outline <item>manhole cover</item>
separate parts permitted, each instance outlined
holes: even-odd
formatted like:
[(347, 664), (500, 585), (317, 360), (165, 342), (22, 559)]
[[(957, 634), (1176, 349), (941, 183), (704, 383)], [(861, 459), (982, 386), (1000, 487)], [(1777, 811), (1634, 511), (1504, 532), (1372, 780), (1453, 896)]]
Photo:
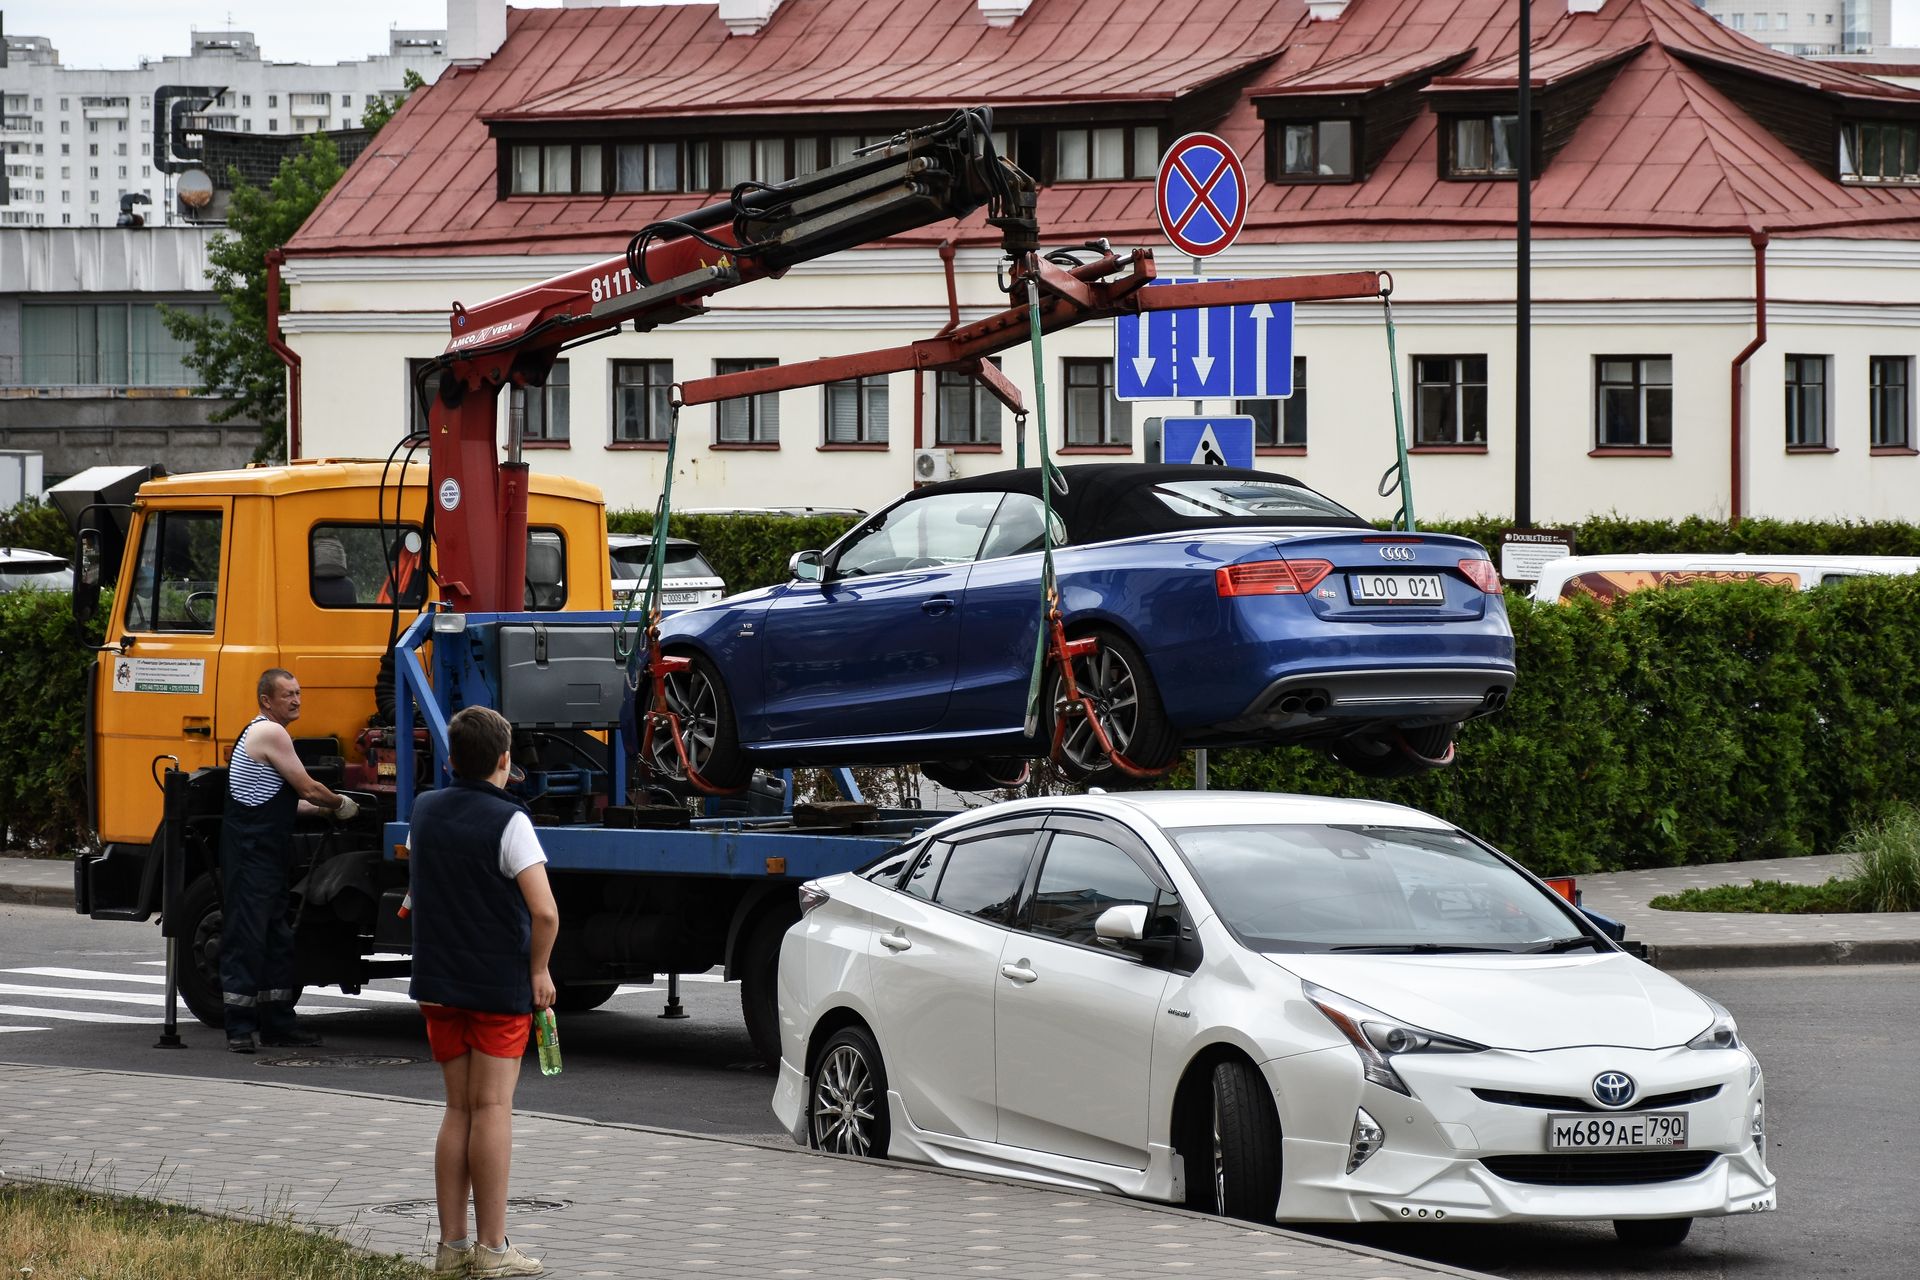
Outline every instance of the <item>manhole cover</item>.
[[(369, 1213), (398, 1216), (414, 1216), (432, 1218), (437, 1215), (437, 1202), (432, 1199), (412, 1199), (368, 1206), (365, 1211)], [(510, 1197), (507, 1202), (508, 1213), (515, 1214), (557, 1212), (569, 1207), (571, 1202), (563, 1199), (532, 1197)]]
[(322, 1068), (326, 1067), (355, 1068), (395, 1067), (420, 1064), (424, 1059), (406, 1056), (386, 1055), (340, 1055), (336, 1056), (293, 1056), (259, 1059), (259, 1065), (292, 1068)]

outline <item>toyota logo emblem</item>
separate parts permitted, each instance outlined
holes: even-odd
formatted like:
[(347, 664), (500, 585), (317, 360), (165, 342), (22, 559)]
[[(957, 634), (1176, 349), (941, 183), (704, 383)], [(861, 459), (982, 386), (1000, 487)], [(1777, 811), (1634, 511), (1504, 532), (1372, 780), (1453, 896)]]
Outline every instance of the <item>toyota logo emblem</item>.
[(1409, 562), (1415, 559), (1414, 549), (1410, 546), (1402, 545), (1389, 545), (1378, 548), (1381, 558), (1388, 560)]
[(1616, 1071), (1607, 1071), (1596, 1076), (1592, 1085), (1592, 1091), (1595, 1098), (1601, 1105), (1610, 1108), (1624, 1107), (1633, 1100), (1636, 1092), (1635, 1082), (1627, 1074)]

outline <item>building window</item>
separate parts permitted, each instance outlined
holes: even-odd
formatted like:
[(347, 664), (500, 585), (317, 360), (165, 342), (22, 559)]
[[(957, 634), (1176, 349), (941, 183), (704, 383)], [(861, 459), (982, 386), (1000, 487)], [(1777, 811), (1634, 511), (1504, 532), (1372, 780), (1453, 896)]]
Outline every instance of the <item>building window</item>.
[(1456, 117), (1451, 120), (1449, 136), (1448, 175), (1456, 177), (1510, 176), (1517, 173), (1518, 114)]
[(682, 190), (682, 171), (679, 145), (672, 141), (617, 145), (615, 149), (615, 190), (622, 193), (641, 192), (676, 192)]
[(1785, 391), (1786, 443), (1789, 448), (1825, 448), (1828, 444), (1828, 356), (1788, 354), (1785, 358)]
[[(935, 443), (941, 446), (988, 446), (996, 448), (1001, 444), (1002, 404), (985, 387), (963, 373), (951, 370), (938, 370), (935, 379)], [(998, 369), (1002, 363), (998, 357), (993, 357), (990, 362)]]
[[(270, 108), (277, 108), (278, 104), (278, 94), (273, 95), (268, 95), (267, 100), (267, 106)], [(145, 99), (143, 99), (143, 107), (147, 105)]]
[(570, 404), (569, 361), (556, 360), (543, 387), (513, 387), (510, 411), (511, 424), (524, 442), (567, 443), (570, 437)]
[(1920, 183), (1920, 126), (1890, 122), (1849, 122), (1841, 126), (1839, 168), (1842, 181), (1866, 183)]
[(1911, 388), (1913, 359), (1906, 356), (1870, 356), (1870, 444), (1876, 448), (1910, 448), (1912, 440), (1911, 425)]
[(1354, 176), (1354, 123), (1349, 120), (1278, 122), (1274, 132), (1278, 148), (1277, 162), (1271, 167), (1283, 180), (1350, 179)]
[(1672, 443), (1672, 361), (1670, 356), (1644, 357), (1603, 356), (1595, 358), (1596, 419), (1596, 443), (1599, 448), (1670, 448)]
[(613, 442), (618, 443), (663, 443), (667, 442), (671, 421), (672, 363), (664, 360), (625, 360), (613, 362)]
[(1114, 394), (1114, 361), (1109, 358), (1067, 358), (1062, 361), (1065, 384), (1065, 445), (1070, 446), (1131, 446), (1131, 402), (1117, 400)]
[[(777, 392), (767, 392), (720, 401), (716, 407), (716, 444), (777, 444), (779, 431), (779, 401)], [(738, 373), (777, 366), (779, 362), (773, 359), (724, 359), (715, 361), (715, 375)]]
[(1053, 181), (1107, 181), (1150, 177), (1156, 174), (1159, 162), (1158, 126), (1061, 128), (1054, 132)]
[(1415, 377), (1415, 441), (1417, 445), (1459, 446), (1464, 445), (1485, 447), (1487, 435), (1488, 401), (1487, 389), (1487, 358), (1483, 355), (1460, 355), (1452, 356), (1417, 356), (1413, 358)]
[(407, 407), (406, 415), (410, 435), (425, 436), (429, 430), (428, 411), (432, 400), (437, 397), (443, 372), (437, 369), (427, 374), (424, 386), (419, 385), (422, 369), (434, 362), (428, 359), (411, 358), (406, 361), (406, 382), (403, 393)]
[(888, 379), (884, 374), (828, 383), (825, 388), (825, 442), (829, 444), (886, 444), (888, 440)]
[(1235, 414), (1253, 417), (1256, 448), (1305, 448), (1307, 444), (1307, 370), (1305, 356), (1294, 355), (1293, 361), (1292, 396), (1283, 400), (1274, 399), (1240, 400), (1235, 402)]
[[(23, 385), (142, 386), (195, 387), (199, 378), (188, 370), (184, 361), (192, 345), (169, 335), (157, 304), (110, 302), (61, 304), (24, 303), (20, 308)], [(167, 304), (174, 311), (200, 317), (224, 313), (223, 308), (203, 303)]]

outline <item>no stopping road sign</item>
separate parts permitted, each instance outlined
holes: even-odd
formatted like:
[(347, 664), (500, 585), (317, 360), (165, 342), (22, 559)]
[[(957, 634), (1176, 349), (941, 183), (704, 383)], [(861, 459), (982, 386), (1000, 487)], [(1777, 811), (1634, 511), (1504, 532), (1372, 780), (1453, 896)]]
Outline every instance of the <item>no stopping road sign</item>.
[(1197, 258), (1216, 255), (1231, 245), (1244, 225), (1249, 191), (1244, 171), (1230, 145), (1208, 133), (1190, 133), (1171, 144), (1161, 161), (1156, 189), (1156, 207), (1164, 233), (1177, 248)]

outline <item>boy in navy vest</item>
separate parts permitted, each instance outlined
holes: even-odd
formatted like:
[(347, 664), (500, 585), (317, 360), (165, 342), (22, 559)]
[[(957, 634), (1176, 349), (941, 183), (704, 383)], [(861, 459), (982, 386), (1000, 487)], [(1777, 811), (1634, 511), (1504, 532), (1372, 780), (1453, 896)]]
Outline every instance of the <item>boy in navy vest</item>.
[[(454, 714), (447, 729), (453, 786), (422, 794), (413, 806), (410, 838), (413, 970), (410, 994), (420, 1003), (434, 1059), (442, 1066), (448, 1104), (436, 1145), (435, 1174), (440, 1230), (435, 1276), (505, 1277), (541, 1274), (542, 1265), (510, 1245), (505, 1230), (513, 1096), (535, 1009), (550, 1007), (556, 994), (547, 966), (558, 928), (558, 913), (533, 825), (525, 807), (502, 789), (510, 775), (511, 724), (491, 708), (471, 707)], [(469, 1192), (474, 1204), (478, 1243), (467, 1231)]]

